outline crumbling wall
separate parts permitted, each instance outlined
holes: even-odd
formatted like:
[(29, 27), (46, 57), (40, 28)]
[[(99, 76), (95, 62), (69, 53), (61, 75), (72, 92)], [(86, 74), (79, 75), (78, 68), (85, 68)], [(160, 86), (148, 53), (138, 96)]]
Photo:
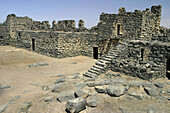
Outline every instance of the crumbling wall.
[(150, 80), (161, 77), (165, 77), (166, 75), (166, 60), (169, 55), (170, 57), (170, 46), (168, 43), (164, 43), (157, 41), (154, 42), (150, 41), (132, 40), (133, 41), (128, 41), (126, 44), (126, 49), (118, 56), (116, 57), (118, 58), (112, 61), (111, 69), (114, 71), (116, 71), (124, 73), (127, 75), (137, 77), (148, 80)]

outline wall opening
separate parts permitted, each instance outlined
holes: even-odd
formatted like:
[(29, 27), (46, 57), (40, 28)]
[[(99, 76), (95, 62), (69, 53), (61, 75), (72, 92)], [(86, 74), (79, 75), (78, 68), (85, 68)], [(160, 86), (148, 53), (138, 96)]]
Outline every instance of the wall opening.
[(167, 58), (166, 71), (166, 76), (170, 81), (170, 57)]
[(35, 39), (32, 39), (32, 51), (35, 51)]
[(3, 39), (3, 36), (0, 36), (0, 39)]
[(93, 57), (94, 59), (98, 59), (98, 47), (93, 47)]
[(145, 51), (142, 47), (141, 52), (141, 61), (145, 60), (144, 59), (144, 51)]
[(117, 35), (120, 35), (120, 25), (117, 25)]

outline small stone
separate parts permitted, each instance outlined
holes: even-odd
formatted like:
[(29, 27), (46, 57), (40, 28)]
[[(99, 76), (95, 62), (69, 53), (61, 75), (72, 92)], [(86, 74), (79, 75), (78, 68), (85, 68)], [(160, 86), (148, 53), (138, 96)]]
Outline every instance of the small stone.
[(74, 98), (76, 99), (68, 100), (68, 101), (66, 105), (66, 111), (70, 112), (71, 113), (78, 113), (83, 110), (86, 109), (86, 103), (85, 99), (81, 98)]
[(161, 83), (157, 82), (159, 83), (154, 83), (154, 85), (160, 88), (164, 88), (164, 84), (162, 83)]
[(69, 64), (78, 64), (76, 62), (72, 62)]
[(128, 113), (121, 107), (119, 107), (119, 110), (123, 113)]
[(0, 113), (3, 113), (4, 112), (7, 107), (8, 109), (8, 105), (7, 105), (0, 107)]
[(7, 85), (1, 85), (0, 83), (0, 91), (2, 89), (11, 88), (11, 86)]
[(110, 86), (106, 88), (106, 91), (108, 95), (118, 97), (124, 94), (124, 93), (126, 89), (123, 85), (120, 84), (116, 85)]
[(89, 94), (89, 92), (85, 90), (80, 89), (75, 92), (76, 97), (80, 97), (87, 98)]
[(75, 98), (74, 93), (75, 92), (69, 91), (65, 91), (67, 92), (60, 93), (57, 98), (58, 101), (60, 102), (64, 102)]
[(149, 109), (147, 113), (156, 113), (151, 109)]
[(147, 95), (142, 92), (131, 92), (127, 93), (131, 96), (132, 96), (140, 100), (147, 99), (149, 97)]
[(55, 84), (63, 82), (66, 82), (66, 79), (64, 78), (60, 78), (62, 79), (58, 79), (53, 83)]
[(30, 64), (29, 67), (33, 67), (42, 66), (46, 66), (50, 64), (47, 63), (37, 63), (33, 64)]
[(62, 87), (63, 83), (59, 83), (57, 84), (53, 87), (52, 92), (59, 93), (60, 91), (60, 87)]
[(55, 98), (52, 96), (47, 97), (45, 98), (45, 102), (49, 102), (53, 100)]
[(98, 99), (96, 95), (95, 95), (88, 97), (86, 100), (86, 105), (90, 107), (96, 107), (98, 104)]
[(21, 109), (21, 112), (27, 112), (27, 110), (34, 104), (30, 101), (29, 101), (25, 103)]
[(159, 96), (159, 91), (155, 88), (151, 87), (153, 88), (147, 87), (144, 88), (147, 94), (154, 97)]
[(56, 75), (56, 77), (60, 77), (65, 76), (63, 74), (60, 74)]
[(108, 86), (95, 86), (95, 90), (99, 93), (106, 93), (106, 87)]

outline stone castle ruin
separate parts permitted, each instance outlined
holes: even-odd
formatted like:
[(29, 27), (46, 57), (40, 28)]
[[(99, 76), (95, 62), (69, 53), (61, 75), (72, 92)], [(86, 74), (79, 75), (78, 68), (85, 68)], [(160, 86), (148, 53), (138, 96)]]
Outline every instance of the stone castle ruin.
[(28, 17), (18, 17), (14, 14), (8, 15), (6, 20), (0, 27), (0, 45), (8, 45), (13, 46), (18, 48), (22, 48), (39, 53), (39, 54), (46, 55), (52, 57), (59, 58), (72, 57), (82, 55), (92, 57), (98, 60), (95, 65), (83, 75), (91, 78), (96, 77), (102, 73), (107, 72), (105, 71), (110, 70), (126, 74), (126, 75), (138, 77), (143, 79), (150, 80), (161, 77), (166, 77), (170, 79), (170, 29), (165, 28), (160, 26), (161, 16), (161, 6), (160, 5), (156, 6), (152, 6), (151, 10), (147, 8), (145, 11), (136, 10), (133, 12), (126, 12), (125, 8), (121, 7), (118, 14), (112, 14), (102, 13), (100, 16), (100, 21), (97, 26), (92, 27), (91, 29), (87, 29), (84, 25), (84, 20), (79, 20), (78, 28), (76, 28), (74, 20), (66, 20), (55, 22), (57, 21), (52, 21), (52, 28), (48, 21), (38, 22), (40, 21), (34, 21)]

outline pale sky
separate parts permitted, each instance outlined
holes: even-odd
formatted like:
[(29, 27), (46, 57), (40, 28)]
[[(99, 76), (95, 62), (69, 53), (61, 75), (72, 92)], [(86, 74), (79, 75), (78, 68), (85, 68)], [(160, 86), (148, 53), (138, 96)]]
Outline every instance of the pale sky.
[(140, 10), (144, 10), (147, 8), (151, 8), (152, 5), (162, 5), (162, 16), (161, 25), (170, 28), (170, 13), (169, 15), (170, 9), (170, 0), (0, 0), (0, 22), (4, 22), (6, 20), (6, 16), (13, 13), (19, 16), (24, 17), (22, 16), (27, 16), (31, 18), (36, 21), (49, 21), (51, 25), (53, 20), (59, 21), (60, 20), (65, 20), (72, 19), (76, 21), (76, 27), (79, 19), (83, 19), (85, 22), (85, 26), (89, 28), (96, 25), (99, 21), (99, 17), (102, 12), (109, 13), (118, 13), (118, 9), (121, 7), (125, 7), (126, 11), (128, 12), (132, 12), (136, 9)]

